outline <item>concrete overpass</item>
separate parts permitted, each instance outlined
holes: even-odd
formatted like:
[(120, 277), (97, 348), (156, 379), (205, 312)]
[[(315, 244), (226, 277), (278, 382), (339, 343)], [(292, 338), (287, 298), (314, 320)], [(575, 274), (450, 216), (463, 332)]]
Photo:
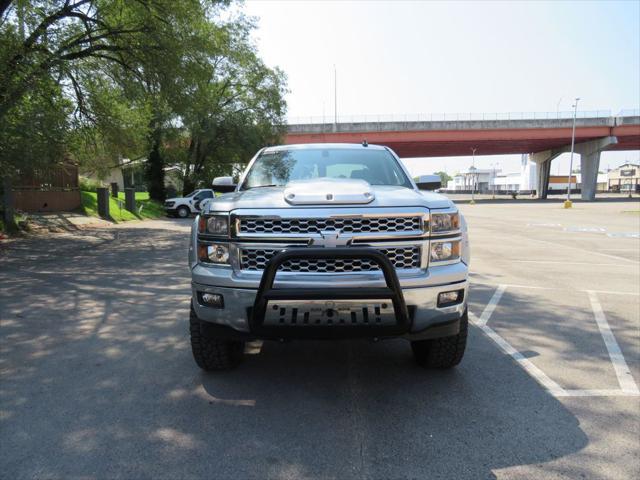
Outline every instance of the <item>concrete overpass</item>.
[[(475, 155), (526, 154), (539, 165), (538, 198), (546, 198), (551, 161), (562, 153), (569, 151), (571, 141), (572, 119), (558, 119), (435, 121), (380, 122), (297, 124), (288, 125), (285, 143), (331, 143), (336, 142), (359, 143), (365, 140), (369, 143), (387, 145), (403, 158), (471, 155), (472, 149), (476, 149)], [(640, 116), (632, 115), (576, 119), (576, 143), (575, 152), (581, 156), (582, 188), (582, 199), (594, 200), (600, 155), (603, 150), (640, 150)]]

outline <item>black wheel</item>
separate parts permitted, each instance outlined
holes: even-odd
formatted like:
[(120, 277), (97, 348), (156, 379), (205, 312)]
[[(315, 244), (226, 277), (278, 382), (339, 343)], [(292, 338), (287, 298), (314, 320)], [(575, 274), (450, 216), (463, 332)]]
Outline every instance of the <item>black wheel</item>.
[(200, 368), (206, 371), (213, 371), (228, 370), (237, 366), (242, 360), (244, 353), (244, 342), (240, 341), (218, 339), (202, 335), (200, 326), (200, 322), (195, 313), (193, 306), (191, 306), (190, 313), (190, 337), (193, 356), (195, 361)]
[(176, 212), (177, 212), (178, 217), (182, 218), (186, 218), (189, 216), (190, 212), (189, 208), (185, 206), (181, 206), (179, 207), (178, 207)]
[(411, 342), (414, 357), (418, 363), (425, 368), (448, 369), (454, 367), (459, 364), (464, 355), (467, 340), (468, 328), (468, 318), (466, 310), (460, 320), (460, 332), (456, 335), (434, 339), (415, 341)]

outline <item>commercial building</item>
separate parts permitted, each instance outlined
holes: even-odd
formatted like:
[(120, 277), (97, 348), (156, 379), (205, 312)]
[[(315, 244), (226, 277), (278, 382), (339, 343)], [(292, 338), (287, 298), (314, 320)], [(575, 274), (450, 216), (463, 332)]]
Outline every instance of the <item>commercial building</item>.
[(640, 191), (640, 165), (628, 163), (608, 172), (607, 184), (607, 188), (609, 191), (632, 192), (636, 192)]
[[(471, 167), (455, 175), (447, 185), (447, 191), (456, 192), (470, 192), (475, 184), (474, 191), (479, 193), (534, 192), (537, 186), (537, 171), (538, 165), (530, 159), (529, 155), (522, 155), (520, 172), (509, 173), (503, 174), (500, 169), (475, 169)], [(600, 192), (611, 191), (640, 191), (640, 165), (627, 164), (607, 173), (597, 173), (596, 190)], [(566, 191), (568, 187), (568, 175), (550, 175), (548, 179), (548, 194), (558, 194)], [(574, 173), (571, 180), (573, 190), (580, 190), (582, 186), (582, 174)]]
[(456, 174), (451, 181), (447, 182), (447, 191), (469, 191), (473, 190), (480, 193), (503, 192), (534, 191), (537, 180), (537, 164), (531, 161), (528, 155), (522, 155), (520, 172), (503, 174), (499, 168), (485, 169), (478, 169), (471, 167)]

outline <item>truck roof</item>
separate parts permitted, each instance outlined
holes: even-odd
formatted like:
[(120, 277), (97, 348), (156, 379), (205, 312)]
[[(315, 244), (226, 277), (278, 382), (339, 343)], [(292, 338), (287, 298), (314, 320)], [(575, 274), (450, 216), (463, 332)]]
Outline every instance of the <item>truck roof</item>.
[(387, 148), (380, 145), (374, 145), (370, 144), (366, 146), (358, 143), (311, 143), (309, 144), (296, 144), (267, 147), (263, 150), (263, 153), (268, 153), (277, 151), (288, 150), (315, 149), (361, 149), (384, 150)]

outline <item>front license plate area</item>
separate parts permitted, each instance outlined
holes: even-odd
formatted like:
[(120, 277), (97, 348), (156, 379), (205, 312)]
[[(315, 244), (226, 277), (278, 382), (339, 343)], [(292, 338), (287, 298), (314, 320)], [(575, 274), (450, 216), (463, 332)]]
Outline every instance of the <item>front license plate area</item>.
[(396, 320), (392, 300), (378, 300), (312, 300), (303, 302), (286, 300), (268, 301), (263, 326), (269, 326), (375, 326), (392, 326), (396, 324)]

